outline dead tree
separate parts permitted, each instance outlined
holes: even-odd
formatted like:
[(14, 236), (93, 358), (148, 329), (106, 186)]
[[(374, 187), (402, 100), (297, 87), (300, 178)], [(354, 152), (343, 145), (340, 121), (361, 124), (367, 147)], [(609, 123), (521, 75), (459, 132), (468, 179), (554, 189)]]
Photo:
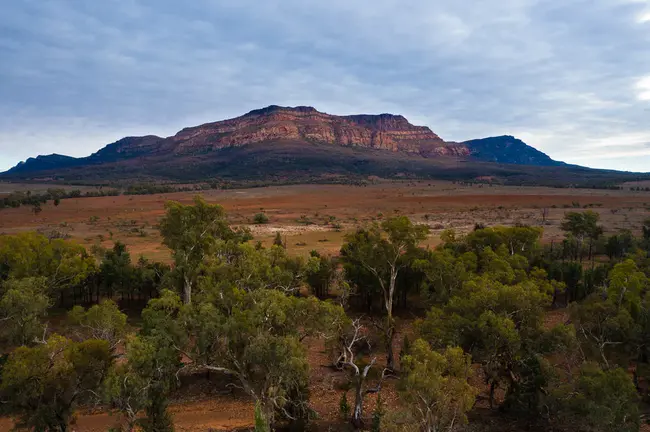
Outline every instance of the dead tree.
[(549, 211), (548, 207), (544, 207), (541, 209), (542, 223), (545, 224), (546, 222)]
[(360, 429), (364, 427), (363, 418), (363, 402), (366, 394), (377, 393), (381, 391), (383, 381), (389, 369), (384, 369), (378, 382), (375, 387), (367, 388), (367, 380), (369, 372), (375, 364), (377, 359), (374, 356), (371, 361), (364, 366), (360, 365), (357, 358), (361, 347), (366, 344), (370, 349), (370, 344), (364, 331), (364, 327), (358, 318), (352, 322), (349, 334), (342, 337), (342, 352), (337, 362), (341, 367), (351, 372), (355, 390), (355, 401), (351, 421), (355, 428)]

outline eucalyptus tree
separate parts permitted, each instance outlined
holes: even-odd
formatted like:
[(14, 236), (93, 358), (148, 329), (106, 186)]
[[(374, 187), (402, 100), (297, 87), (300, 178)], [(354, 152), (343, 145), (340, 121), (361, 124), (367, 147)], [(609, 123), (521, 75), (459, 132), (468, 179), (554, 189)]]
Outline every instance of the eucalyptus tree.
[[(404, 257), (426, 238), (429, 232), (429, 227), (425, 225), (415, 225), (406, 216), (398, 216), (384, 221), (346, 236), (346, 241), (341, 250), (341, 256), (347, 273), (356, 277), (358, 286), (360, 280), (372, 281), (379, 290), (385, 312), (385, 321), (382, 327), (385, 343), (387, 359), (386, 364), (389, 369), (395, 369), (395, 360), (393, 344), (395, 333), (395, 324), (393, 312), (397, 285), (397, 278), (400, 272), (409, 263)], [(367, 289), (371, 287), (361, 286), (360, 289)]]

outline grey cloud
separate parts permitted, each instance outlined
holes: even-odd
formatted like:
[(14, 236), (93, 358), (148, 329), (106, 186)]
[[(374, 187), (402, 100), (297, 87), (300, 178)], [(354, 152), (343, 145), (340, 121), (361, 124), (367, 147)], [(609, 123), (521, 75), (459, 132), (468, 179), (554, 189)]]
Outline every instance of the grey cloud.
[(359, 1), (251, 0), (194, 1), (187, 5), (167, 0), (112, 0), (101, 2), (81, 2), (70, 0), (26, 0), (7, 4), (0, 19), (0, 163), (2, 169), (33, 154), (54, 152), (84, 155), (124, 135), (151, 133), (168, 136), (182, 127), (233, 116), (268, 104), (310, 105), (334, 114), (394, 112), (429, 127), (448, 140), (461, 140), (499, 134), (513, 134), (557, 158), (593, 166), (648, 170), (650, 158), (645, 150), (650, 139), (648, 88), (650, 77), (650, 21), (642, 20), (649, 2), (614, 0), (565, 0), (557, 3), (532, 0), (412, 1), (407, 3), (390, 0)]

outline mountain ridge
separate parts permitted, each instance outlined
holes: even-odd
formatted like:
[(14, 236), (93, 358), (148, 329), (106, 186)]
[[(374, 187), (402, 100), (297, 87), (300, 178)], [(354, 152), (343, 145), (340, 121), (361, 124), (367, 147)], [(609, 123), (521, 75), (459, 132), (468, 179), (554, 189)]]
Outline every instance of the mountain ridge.
[[(202, 181), (208, 178), (283, 178), (315, 180), (331, 176), (363, 176), (380, 174), (391, 177), (419, 176), (433, 178), (458, 173), (459, 180), (469, 172), (478, 177), (499, 173), (500, 178), (533, 175), (531, 167), (568, 168), (573, 166), (554, 160), (544, 153), (509, 135), (476, 139), (458, 143), (445, 141), (428, 127), (412, 125), (404, 116), (386, 113), (339, 116), (321, 112), (310, 106), (286, 107), (271, 105), (234, 118), (183, 128), (173, 136), (165, 137), (150, 135), (123, 138), (102, 148), (86, 157), (76, 158), (56, 154), (31, 158), (0, 174), (0, 179), (98, 181), (137, 180)], [(234, 166), (241, 167), (233, 172)]]

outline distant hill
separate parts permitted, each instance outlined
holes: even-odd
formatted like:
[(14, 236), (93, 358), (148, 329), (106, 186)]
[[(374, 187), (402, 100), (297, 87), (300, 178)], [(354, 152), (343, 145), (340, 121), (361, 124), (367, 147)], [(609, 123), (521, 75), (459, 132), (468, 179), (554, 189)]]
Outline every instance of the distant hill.
[(79, 163), (79, 159), (68, 156), (56, 154), (49, 155), (40, 155), (34, 158), (28, 158), (25, 162), (20, 162), (14, 167), (7, 172), (12, 173), (16, 175), (27, 174), (35, 172), (52, 170), (56, 170), (73, 166)]
[(123, 138), (84, 158), (74, 158), (55, 154), (31, 158), (0, 175), (0, 179), (28, 181), (69, 181), (95, 183), (108, 183), (132, 181), (203, 181), (208, 180), (296, 182), (330, 181), (334, 178), (361, 178), (369, 176), (396, 178), (439, 178), (465, 180), (488, 177), (505, 183), (602, 183), (647, 178), (639, 175), (571, 166), (555, 160), (512, 136), (491, 137), (458, 143), (445, 141), (427, 127), (411, 125), (403, 116), (390, 114), (337, 116), (320, 112), (311, 107), (282, 107), (272, 105), (235, 118), (183, 129), (174, 136), (164, 138), (153, 135)]
[(466, 146), (474, 159), (488, 162), (539, 166), (556, 166), (567, 165), (563, 162), (555, 161), (544, 153), (528, 145), (514, 136), (507, 136), (492, 137), (467, 141), (461, 143)]

